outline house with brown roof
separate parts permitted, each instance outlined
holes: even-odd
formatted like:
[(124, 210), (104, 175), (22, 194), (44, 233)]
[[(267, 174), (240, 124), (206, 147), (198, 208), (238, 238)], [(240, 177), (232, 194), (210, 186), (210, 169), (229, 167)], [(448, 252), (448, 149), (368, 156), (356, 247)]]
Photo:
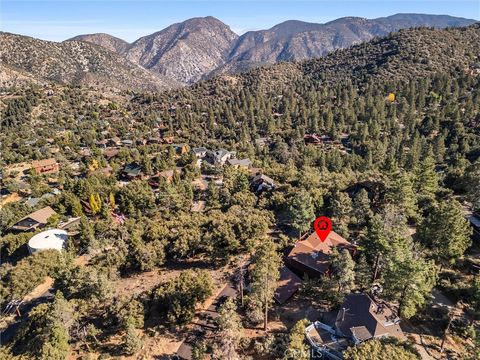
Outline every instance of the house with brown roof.
[(315, 232), (314, 232), (305, 238), (298, 241), (288, 255), (286, 261), (290, 268), (304, 274), (312, 277), (316, 277), (329, 274), (331, 265), (331, 255), (334, 248), (339, 250), (346, 249), (353, 254), (356, 250), (356, 246), (352, 244), (335, 232), (331, 231), (323, 243)]
[(118, 149), (120, 148), (113, 147), (111, 148), (106, 148), (103, 153), (103, 154), (107, 160), (109, 160), (118, 155), (120, 150)]
[(50, 159), (38, 160), (32, 162), (32, 167), (37, 174), (47, 174), (54, 173), (59, 171), (59, 165), (57, 162), (54, 158), (48, 158)]
[(267, 176), (263, 174), (256, 174), (258, 175), (254, 176), (250, 182), (250, 187), (251, 191), (258, 193), (265, 191), (269, 191), (274, 189), (275, 188), (275, 184), (274, 180)]
[(304, 137), (305, 144), (311, 144), (318, 145), (322, 143), (322, 141), (318, 135), (316, 134), (305, 134)]
[(247, 158), (243, 159), (228, 159), (226, 163), (236, 168), (247, 169), (251, 168), (252, 164), (251, 160)]
[(377, 302), (367, 294), (359, 293), (348, 294), (337, 315), (335, 323), (336, 334), (349, 338), (356, 344), (370, 339), (391, 336), (397, 337), (403, 339), (404, 335), (399, 325), (400, 319), (394, 311), (384, 302)]
[(274, 298), (279, 304), (283, 304), (295, 294), (301, 286), (302, 280), (286, 266), (283, 266), (280, 270), (280, 277), (277, 283), (277, 287), (274, 294)]
[(38, 229), (42, 228), (46, 226), (50, 217), (56, 213), (50, 206), (43, 208), (32, 213), (26, 216), (13, 225), (11, 228), (12, 231), (23, 232), (34, 231)]

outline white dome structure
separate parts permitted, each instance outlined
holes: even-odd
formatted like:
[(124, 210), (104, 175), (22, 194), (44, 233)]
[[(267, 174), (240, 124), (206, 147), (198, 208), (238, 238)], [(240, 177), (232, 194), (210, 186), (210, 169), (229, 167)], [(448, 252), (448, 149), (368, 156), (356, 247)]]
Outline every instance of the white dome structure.
[(29, 250), (31, 254), (39, 251), (44, 250), (54, 249), (60, 251), (64, 248), (68, 237), (66, 230), (55, 229), (51, 229), (42, 232), (35, 235), (29, 240), (28, 245)]

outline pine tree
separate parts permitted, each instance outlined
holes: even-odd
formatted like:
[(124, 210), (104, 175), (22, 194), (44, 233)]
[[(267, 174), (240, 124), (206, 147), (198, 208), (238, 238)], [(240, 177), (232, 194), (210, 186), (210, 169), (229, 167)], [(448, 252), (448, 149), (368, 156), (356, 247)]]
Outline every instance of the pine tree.
[(216, 358), (221, 359), (227, 359), (236, 360), (240, 358), (236, 350), (240, 338), (242, 327), (241, 320), (236, 310), (236, 305), (232, 298), (228, 298), (221, 306), (218, 312), (219, 316), (217, 319), (219, 334), (218, 332), (219, 343), (215, 353)]
[(253, 258), (254, 268), (251, 275), (251, 292), (249, 296), (249, 301), (252, 312), (253, 318), (263, 318), (264, 326), (264, 330), (267, 331), (268, 319), (268, 313), (270, 306), (274, 301), (273, 297), (277, 284), (280, 275), (279, 270), (281, 263), (281, 258), (277, 251), (276, 245), (270, 240), (266, 240), (258, 249)]
[(415, 257), (412, 250), (407, 250), (398, 255), (390, 260), (384, 276), (384, 289), (387, 296), (399, 302), (399, 312), (401, 316), (408, 319), (415, 315), (420, 308), (426, 303), (436, 282), (436, 267), (433, 261), (428, 261), (420, 257)]
[(343, 354), (345, 360), (384, 360), (388, 359), (403, 360), (420, 360), (421, 358), (417, 351), (410, 346), (398, 343), (398, 340), (389, 338), (385, 339), (373, 339), (365, 342), (359, 345), (349, 347)]
[(352, 258), (349, 251), (345, 249), (338, 251), (337, 248), (333, 248), (333, 251), (331, 256), (332, 262), (333, 277), (336, 281), (338, 285), (338, 291), (342, 294), (346, 294), (350, 292), (354, 286), (355, 274), (355, 263)]
[(370, 207), (370, 200), (368, 194), (366, 190), (362, 188), (355, 196), (353, 202), (353, 206), (352, 204), (353, 209), (352, 214), (358, 226), (361, 226), (368, 222), (368, 221), (373, 214)]
[(209, 209), (215, 209), (220, 207), (220, 197), (217, 185), (212, 181), (208, 183), (208, 186), (206, 196), (206, 208)]
[(386, 256), (389, 248), (389, 242), (384, 229), (384, 223), (379, 215), (375, 215), (370, 221), (368, 227), (367, 233), (365, 238), (362, 242), (365, 252), (367, 258), (373, 265), (373, 282), (377, 279), (379, 272), (383, 266), (386, 260)]
[(302, 319), (297, 322), (290, 331), (286, 353), (284, 360), (306, 360), (310, 359), (309, 348), (306, 343), (306, 335), (305, 328), (311, 323), (306, 319)]
[(290, 221), (293, 228), (299, 232), (299, 238), (305, 232), (309, 230), (313, 221), (315, 220), (314, 208), (311, 196), (304, 190), (302, 190), (297, 193), (293, 196), (292, 202), (289, 208), (290, 217)]
[(89, 249), (94, 248), (99, 244), (96, 240), (94, 231), (88, 220), (85, 216), (82, 216), (80, 220), (79, 229), (79, 238), (81, 243), (81, 247), (84, 249)]
[(435, 195), (439, 188), (439, 181), (438, 176), (435, 170), (435, 162), (432, 156), (428, 155), (424, 160), (419, 163), (415, 171), (416, 174), (414, 184), (415, 189), (419, 195), (419, 199), (421, 203), (430, 202), (435, 199)]
[(350, 216), (352, 213), (352, 201), (348, 194), (337, 189), (335, 189), (332, 195), (330, 202), (330, 209), (333, 217), (335, 218), (337, 226), (342, 225), (347, 226), (350, 220)]
[(418, 228), (418, 237), (423, 243), (431, 249), (436, 259), (440, 264), (445, 265), (454, 261), (462, 256), (466, 250), (471, 244), (471, 237), (472, 230), (468, 222), (465, 218), (462, 206), (458, 201), (451, 199), (440, 202), (437, 207), (434, 207)]
[(386, 195), (386, 199), (394, 204), (399, 207), (400, 210), (404, 212), (407, 218), (415, 220), (418, 218), (418, 214), (417, 197), (413, 188), (413, 184), (411, 180), (411, 176), (405, 171), (401, 171), (394, 174), (393, 182), (391, 186), (388, 190)]
[(366, 262), (366, 256), (362, 253), (359, 257), (357, 263), (355, 267), (355, 283), (358, 289), (363, 290), (369, 289), (372, 284), (373, 275), (371, 266)]

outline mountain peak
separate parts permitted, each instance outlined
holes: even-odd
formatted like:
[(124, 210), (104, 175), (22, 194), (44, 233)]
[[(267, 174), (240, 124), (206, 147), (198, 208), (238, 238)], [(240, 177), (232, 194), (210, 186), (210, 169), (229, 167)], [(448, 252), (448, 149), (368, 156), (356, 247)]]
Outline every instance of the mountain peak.
[(180, 23), (174, 24), (156, 33), (142, 37), (129, 46), (126, 52), (126, 58), (156, 73), (164, 74), (182, 83), (191, 83), (200, 79), (224, 63), (229, 50), (238, 36), (225, 24), (216, 18), (211, 16), (188, 19)]
[(105, 33), (94, 33), (90, 34), (79, 35), (65, 41), (79, 41), (88, 42), (97, 45), (101, 46), (109, 50), (120, 54), (124, 52), (129, 44), (127, 41)]

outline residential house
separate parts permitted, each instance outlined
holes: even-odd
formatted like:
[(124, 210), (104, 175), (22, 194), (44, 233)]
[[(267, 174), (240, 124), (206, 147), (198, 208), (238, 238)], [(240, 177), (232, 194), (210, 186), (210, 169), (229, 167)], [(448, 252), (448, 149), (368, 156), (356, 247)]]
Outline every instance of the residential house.
[(162, 139), (159, 137), (152, 137), (147, 139), (147, 144), (149, 145), (158, 144), (162, 144)]
[(118, 137), (114, 137), (107, 140), (107, 146), (110, 147), (117, 147), (122, 145), (122, 140)]
[(354, 344), (346, 338), (338, 336), (334, 328), (319, 321), (317, 321), (306, 327), (305, 332), (306, 338), (310, 345), (311, 360), (312, 359), (342, 360), (343, 356), (342, 354), (349, 346), (353, 346)]
[(353, 199), (362, 189), (366, 191), (371, 202), (374, 207), (378, 207), (383, 203), (383, 199), (386, 191), (384, 182), (373, 180), (364, 180), (366, 181), (361, 181), (351, 185), (344, 190), (343, 191), (347, 193)]
[(103, 139), (98, 141), (97, 140), (96, 145), (97, 147), (105, 149), (105, 147), (106, 149), (109, 143), (109, 140), (107, 139)]
[(255, 139), (255, 145), (262, 149), (263, 148), (268, 144), (269, 139), (265, 137), (261, 137), (263, 138), (259, 138)]
[(99, 174), (104, 176), (107, 177), (111, 176), (113, 173), (113, 168), (109, 166), (106, 167), (97, 169), (93, 171), (88, 173), (89, 176), (99, 175)]
[(192, 203), (191, 210), (193, 212), (200, 212), (204, 211), (206, 205), (206, 201), (202, 200), (198, 200), (200, 201), (195, 201)]
[(46, 149), (47, 151), (46, 152), (52, 155), (56, 154), (60, 152), (60, 148), (57, 146), (50, 146)]
[(192, 152), (195, 156), (197, 160), (197, 166), (201, 166), (203, 161), (206, 157), (209, 150), (204, 147), (195, 147), (197, 148), (192, 148)]
[(171, 182), (173, 179), (175, 172), (175, 170), (166, 170), (158, 173), (158, 177), (160, 177), (164, 178), (167, 182)]
[(105, 157), (107, 161), (108, 161), (114, 157), (117, 156), (120, 150), (117, 148), (108, 148), (104, 150), (103, 154)]
[(316, 134), (305, 134), (304, 137), (304, 142), (307, 144), (320, 145), (322, 142), (321, 137)]
[(226, 163), (234, 167), (243, 169), (247, 169), (251, 168), (252, 164), (251, 160), (247, 158), (243, 159), (228, 159)]
[(212, 151), (208, 151), (206, 155), (206, 160), (212, 164), (213, 165), (219, 165), (223, 166), (226, 162), (228, 160), (235, 157), (236, 152), (231, 152), (227, 150), (223, 149), (218, 149), (220, 150)]
[(201, 159), (205, 158), (209, 150), (207, 148), (203, 147), (194, 147), (196, 148), (192, 148), (192, 152), (193, 152), (197, 159)]
[(125, 147), (132, 147), (133, 145), (133, 140), (128, 139), (125, 139), (121, 140), (121, 145)]
[(60, 194), (61, 192), (59, 189), (55, 188), (51, 191), (51, 192), (43, 194), (41, 197), (30, 197), (25, 201), (25, 205), (32, 208), (34, 207), (43, 200), (48, 199)]
[(400, 320), (396, 313), (384, 302), (377, 302), (368, 295), (361, 293), (353, 293), (346, 296), (345, 300), (337, 315), (335, 323), (336, 334), (349, 338), (356, 344), (374, 338), (379, 338), (389, 336), (404, 338), (404, 335), (399, 325)]
[(18, 180), (20, 181), (17, 181), (18, 191), (19, 194), (23, 196), (27, 196), (31, 194), (32, 193), (30, 184), (22, 180)]
[(43, 208), (32, 213), (28, 215), (21, 219), (11, 227), (11, 231), (22, 232), (34, 231), (41, 228), (46, 226), (50, 217), (56, 213), (50, 206)]
[(60, 222), (57, 227), (62, 230), (65, 230), (69, 232), (70, 233), (79, 227), (81, 221), (81, 217), (72, 217), (65, 221)]
[(306, 274), (311, 277), (316, 277), (329, 274), (331, 265), (331, 256), (333, 248), (340, 250), (346, 249), (353, 254), (356, 250), (356, 246), (352, 244), (335, 232), (331, 231), (323, 243), (315, 232), (314, 232), (305, 238), (298, 241), (288, 255), (286, 261), (290, 268), (300, 273)]
[(254, 176), (250, 183), (250, 189), (255, 192), (258, 193), (265, 191), (269, 191), (274, 189), (275, 185), (274, 180), (267, 176), (262, 174), (256, 174), (258, 175)]
[(122, 175), (123, 177), (129, 180), (138, 179), (142, 178), (143, 174), (141, 166), (136, 163), (130, 163), (123, 168)]
[(189, 150), (189, 146), (186, 144), (172, 144), (172, 146), (174, 149), (177, 155), (182, 155), (188, 152)]
[(60, 168), (58, 163), (57, 162), (54, 158), (48, 158), (50, 159), (38, 160), (32, 162), (32, 167), (37, 174), (49, 174), (58, 172)]
[(89, 157), (92, 156), (92, 152), (90, 148), (82, 148), (79, 150), (79, 154), (85, 157)]
[(358, 345), (365, 341), (372, 339), (392, 336), (404, 340), (405, 337), (399, 325), (400, 319), (387, 303), (383, 302), (378, 302), (368, 295), (361, 293), (353, 293), (347, 295), (337, 314), (334, 324), (327, 324), (317, 321), (306, 328), (306, 337), (312, 348), (312, 352), (320, 354), (319, 358), (324, 358), (338, 360), (343, 359), (342, 352), (350, 346)]

